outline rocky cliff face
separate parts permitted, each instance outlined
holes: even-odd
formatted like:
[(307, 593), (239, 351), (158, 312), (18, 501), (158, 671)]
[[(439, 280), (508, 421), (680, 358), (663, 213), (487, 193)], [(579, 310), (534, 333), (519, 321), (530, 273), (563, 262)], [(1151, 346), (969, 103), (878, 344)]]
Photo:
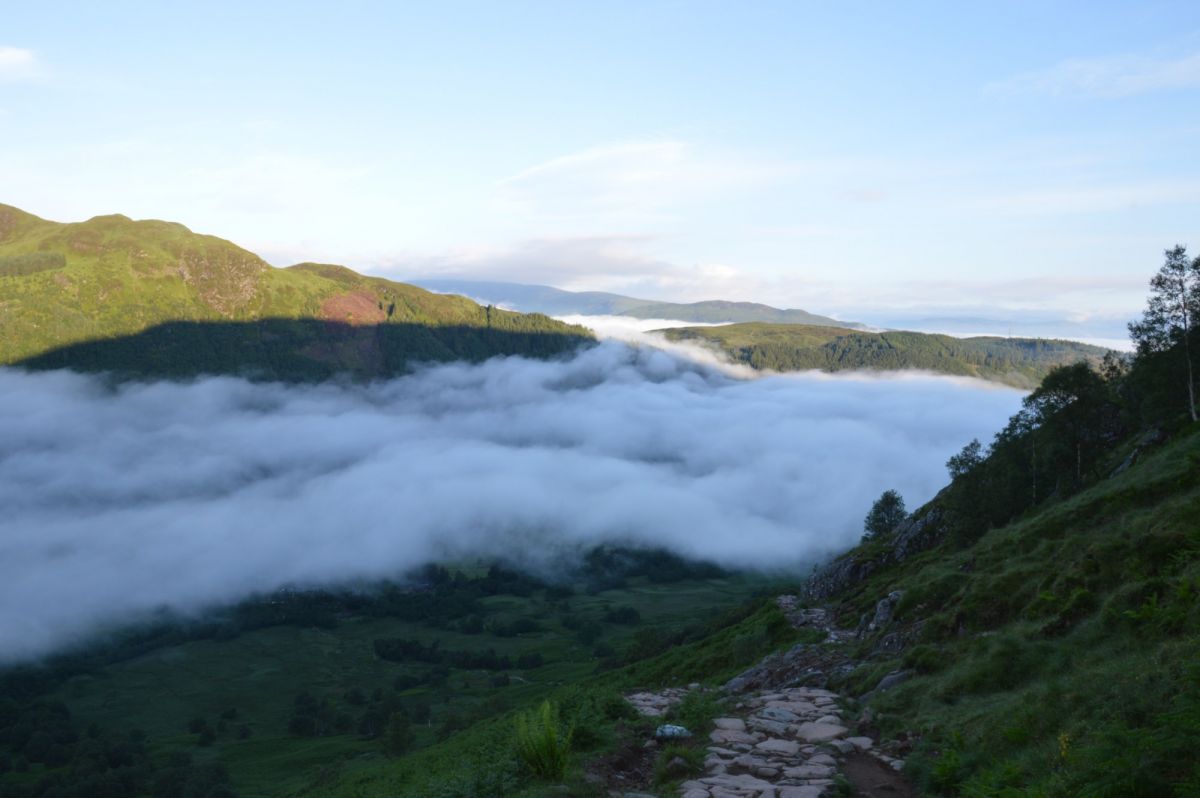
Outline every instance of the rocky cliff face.
[(857, 549), (841, 556), (819, 570), (806, 581), (802, 589), (803, 598), (810, 601), (818, 601), (827, 599), (866, 579), (881, 568), (906, 559), (933, 546), (944, 537), (946, 529), (944, 512), (932, 502), (924, 508), (911, 516), (895, 528), (886, 540), (887, 548), (881, 552), (868, 553)]

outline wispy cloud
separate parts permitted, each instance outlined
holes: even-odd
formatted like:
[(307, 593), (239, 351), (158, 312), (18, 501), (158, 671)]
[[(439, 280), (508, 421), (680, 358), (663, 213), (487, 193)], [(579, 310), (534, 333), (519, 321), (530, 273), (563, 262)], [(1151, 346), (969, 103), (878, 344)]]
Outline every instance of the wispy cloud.
[(1200, 52), (1169, 58), (1130, 55), (1102, 58), (1079, 58), (1065, 60), (1047, 69), (1024, 73), (992, 85), (993, 90), (1022, 93), (1037, 93), (1055, 96), (1078, 96), (1108, 98), (1117, 98), (1159, 91), (1200, 88)]
[(1200, 180), (1160, 180), (1135, 183), (1049, 188), (984, 197), (978, 201), (978, 211), (1018, 214), (1059, 214), (1112, 212), (1148, 206), (1200, 203)]
[(38, 60), (32, 50), (8, 46), (0, 46), (0, 82), (12, 82), (32, 79), (38, 75), (39, 69)]
[(463, 249), (435, 255), (395, 258), (387, 270), (403, 277), (432, 277), (493, 280), (550, 285), (568, 290), (590, 290), (611, 291), (653, 299), (657, 298), (685, 301), (717, 298), (744, 298), (755, 286), (754, 278), (738, 268), (718, 263), (682, 264), (656, 256), (653, 251), (658, 241), (653, 235), (619, 235), (568, 236), (525, 240), (508, 247)]
[(738, 154), (713, 151), (679, 140), (642, 140), (602, 146), (550, 159), (502, 180), (497, 187), (497, 202), (513, 211), (523, 211), (545, 218), (598, 217), (642, 220), (670, 215), (680, 208), (730, 192), (764, 186), (793, 177), (804, 170), (802, 165), (749, 158)]

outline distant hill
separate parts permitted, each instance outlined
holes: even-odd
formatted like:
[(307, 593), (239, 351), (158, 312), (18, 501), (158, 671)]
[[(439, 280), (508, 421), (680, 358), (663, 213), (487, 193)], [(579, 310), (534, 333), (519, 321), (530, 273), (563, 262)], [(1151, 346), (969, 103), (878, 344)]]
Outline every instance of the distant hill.
[(780, 309), (758, 303), (715, 300), (690, 303), (661, 302), (602, 292), (571, 292), (547, 286), (500, 282), (445, 279), (416, 279), (413, 283), (434, 291), (466, 295), (476, 300), (528, 312), (539, 312), (554, 315), (616, 315), (647, 319), (665, 319), (704, 323), (763, 322), (785, 324), (806, 324), (866, 330), (863, 324), (842, 321), (796, 309)]
[(659, 331), (672, 341), (695, 341), (716, 347), (734, 360), (757, 369), (780, 371), (821, 370), (825, 371), (922, 369), (952, 375), (977, 377), (1027, 389), (1034, 388), (1052, 368), (1083, 360), (1099, 364), (1107, 350), (1071, 341), (991, 337), (959, 338), (943, 335), (891, 331), (874, 333), (819, 326), (750, 323), (711, 327), (686, 327)]
[(591, 338), (588, 332), (538, 314), (528, 315), (480, 306), (466, 298), (436, 294), (411, 285), (364, 276), (342, 266), (306, 263), (280, 270), (230, 242), (164, 221), (135, 221), (120, 215), (99, 216), (81, 223), (65, 224), (44, 220), (10, 206), (0, 205), (0, 365), (89, 368), (155, 374), (245, 371), (267, 377), (312, 378), (344, 371), (369, 376), (395, 373), (420, 360), (479, 359), (498, 354), (545, 355), (565, 351)]

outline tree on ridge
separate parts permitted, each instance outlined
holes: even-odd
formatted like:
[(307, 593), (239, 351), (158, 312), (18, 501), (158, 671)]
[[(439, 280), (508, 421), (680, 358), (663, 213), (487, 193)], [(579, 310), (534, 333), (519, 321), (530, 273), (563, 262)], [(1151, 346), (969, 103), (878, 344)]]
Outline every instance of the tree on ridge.
[(1150, 281), (1151, 294), (1141, 320), (1129, 323), (1128, 329), (1140, 355), (1165, 352), (1181, 344), (1187, 385), (1188, 408), (1192, 421), (1198, 421), (1190, 340), (1200, 311), (1200, 257), (1189, 261), (1185, 246), (1178, 245), (1164, 251), (1165, 263)]

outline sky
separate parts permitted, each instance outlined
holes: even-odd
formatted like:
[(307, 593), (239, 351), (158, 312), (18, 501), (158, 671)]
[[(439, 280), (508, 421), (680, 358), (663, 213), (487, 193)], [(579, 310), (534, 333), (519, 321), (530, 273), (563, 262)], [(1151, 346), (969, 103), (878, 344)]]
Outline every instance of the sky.
[(1200, 245), (1200, 8), (1197, 2), (816, 3), (746, 2), (141, 3), (5, 3), (0, 19), (0, 200), (47, 218), (73, 222), (104, 213), (167, 219), (235, 241), (278, 265), (323, 259), (389, 277), (452, 276), (520, 281), (684, 301), (718, 298), (760, 301), (889, 326), (1116, 338), (1144, 304), (1147, 282), (1169, 245)]

